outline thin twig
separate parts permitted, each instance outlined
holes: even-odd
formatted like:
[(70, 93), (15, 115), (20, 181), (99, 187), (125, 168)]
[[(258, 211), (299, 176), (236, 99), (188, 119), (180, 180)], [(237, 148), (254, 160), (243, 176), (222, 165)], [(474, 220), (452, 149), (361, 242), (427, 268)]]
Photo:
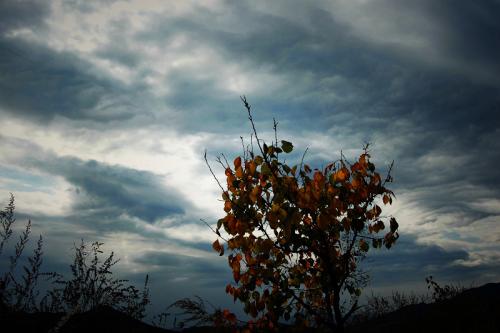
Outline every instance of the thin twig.
[[(278, 148), (278, 142), (277, 133), (277, 129), (278, 121), (277, 123), (274, 117), (273, 118), (273, 126), (275, 137), (275, 147)], [(278, 152), (276, 152), (276, 156), (278, 159)]]
[(265, 159), (265, 155), (259, 140), (256, 129), (254, 124), (253, 119), (251, 112), (251, 107), (247, 100), (245, 96), (240, 96), (240, 98), (244, 104), (245, 107), (247, 111), (249, 120), (250, 120), (255, 137), (258, 145), (259, 149)]
[(210, 224), (203, 219), (200, 218), (200, 222), (201, 221), (210, 228), (212, 232), (213, 232), (219, 237), (225, 241), (228, 242), (228, 240), (220, 235), (220, 232), (219, 232), (213, 228)]
[(390, 165), (387, 174), (386, 178), (383, 183), (382, 186), (386, 186), (384, 185), (388, 182), (392, 182), (392, 178), (391, 173), (394, 163), (394, 160), (393, 160)]
[(244, 140), (242, 136), (240, 136), (241, 143), (242, 145), (243, 154), (243, 158), (246, 162), (246, 152), (244, 144)]
[(207, 159), (207, 152), (205, 149), (204, 158), (204, 159), (212, 175), (223, 192), (225, 192), (225, 190), (220, 183), (218, 179), (212, 169)]

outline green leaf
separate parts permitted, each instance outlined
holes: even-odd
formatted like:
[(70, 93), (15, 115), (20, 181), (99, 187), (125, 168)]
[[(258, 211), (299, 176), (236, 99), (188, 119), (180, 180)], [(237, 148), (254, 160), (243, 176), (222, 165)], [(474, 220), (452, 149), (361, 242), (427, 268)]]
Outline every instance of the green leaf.
[(285, 153), (289, 153), (292, 152), (293, 148), (293, 144), (290, 142), (283, 140), (281, 141), (282, 145), (281, 148)]
[(265, 175), (267, 175), (271, 174), (271, 171), (268, 165), (266, 164), (268, 163), (264, 163), (263, 165), (262, 163), (261, 169), (261, 173)]
[(219, 219), (217, 223), (217, 229), (218, 231), (221, 227), (224, 221), (224, 218), (220, 219)]

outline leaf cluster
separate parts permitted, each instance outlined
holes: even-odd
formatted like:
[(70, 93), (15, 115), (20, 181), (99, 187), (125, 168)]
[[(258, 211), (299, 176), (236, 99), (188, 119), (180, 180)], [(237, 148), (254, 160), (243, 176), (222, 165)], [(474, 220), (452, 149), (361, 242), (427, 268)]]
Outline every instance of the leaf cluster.
[[(279, 319), (291, 320), (292, 315), (296, 322), (310, 325), (340, 327), (357, 307), (357, 298), (366, 279), (358, 270), (358, 263), (371, 248), (391, 247), (398, 238), (398, 224), (394, 217), (383, 217), (381, 205), (391, 204), (395, 194), (384, 186), (393, 179), (389, 172), (383, 180), (370, 159), (368, 146), (352, 165), (343, 157), (321, 169), (312, 169), (308, 164), (290, 165), (279, 159), (284, 154), (290, 154), (294, 148), (292, 142), (277, 139), (269, 145), (259, 139), (253, 121), (248, 102), (242, 98), (249, 115), (258, 147), (257, 153), (249, 149), (231, 163), (219, 161), (225, 170), (225, 186), (221, 186), (225, 216), (218, 221), (215, 231), (225, 243), (215, 240), (212, 248), (222, 256), (228, 250), (228, 263), (232, 271), (234, 282), (226, 287), (226, 292), (244, 303), (244, 310), (265, 327), (275, 327)], [(341, 296), (344, 292), (354, 300), (348, 309), (342, 309)], [(223, 238), (221, 232), (228, 236)]]

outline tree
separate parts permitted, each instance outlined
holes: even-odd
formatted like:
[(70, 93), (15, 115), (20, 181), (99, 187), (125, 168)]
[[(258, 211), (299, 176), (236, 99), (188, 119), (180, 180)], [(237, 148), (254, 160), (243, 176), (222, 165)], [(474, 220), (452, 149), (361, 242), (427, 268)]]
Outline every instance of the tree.
[[(313, 169), (302, 161), (299, 165), (289, 166), (280, 157), (293, 152), (293, 143), (283, 140), (278, 144), (275, 121), (275, 141), (270, 145), (259, 139), (253, 120), (250, 106), (245, 97), (241, 97), (252, 127), (257, 149), (256, 154), (252, 144), (243, 150), (243, 156), (236, 157), (231, 166), (225, 157), (217, 160), (225, 168), (226, 186), (222, 186), (211, 168), (205, 155), (207, 165), (222, 191), (225, 216), (218, 221), (215, 231), (219, 237), (211, 246), (222, 256), (228, 250), (228, 262), (233, 274), (234, 284), (227, 284), (226, 292), (244, 304), (244, 310), (256, 319), (255, 324), (260, 328), (276, 328), (279, 319), (289, 320), (293, 319), (297, 325), (323, 327), (341, 332), (346, 321), (358, 307), (357, 300), (366, 281), (366, 275), (358, 269), (358, 265), (370, 248), (391, 247), (398, 237), (398, 224), (394, 217), (383, 217), (381, 205), (391, 204), (395, 194), (384, 186), (393, 179), (390, 175), (391, 165), (384, 181), (376, 170), (366, 146), (356, 162), (350, 163), (343, 157), (327, 165), (323, 170)], [(388, 219), (389, 231), (381, 236)]]

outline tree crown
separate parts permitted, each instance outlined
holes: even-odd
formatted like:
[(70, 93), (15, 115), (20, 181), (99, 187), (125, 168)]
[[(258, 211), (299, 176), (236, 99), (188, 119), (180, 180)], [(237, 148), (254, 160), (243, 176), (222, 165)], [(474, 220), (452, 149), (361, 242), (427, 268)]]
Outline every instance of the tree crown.
[[(357, 308), (357, 300), (367, 277), (358, 269), (358, 265), (370, 248), (391, 247), (398, 237), (398, 224), (394, 217), (383, 217), (381, 205), (391, 204), (395, 194), (384, 186), (392, 180), (390, 170), (383, 180), (371, 161), (367, 145), (357, 160), (351, 164), (343, 157), (321, 169), (313, 169), (302, 161), (299, 165), (289, 166), (280, 157), (293, 151), (293, 143), (283, 140), (267, 145), (257, 137), (249, 103), (242, 97), (253, 129), (258, 153), (250, 146), (230, 164), (225, 158), (218, 160), (225, 170), (226, 181), (224, 186), (217, 180), (222, 192), (225, 216), (218, 221), (215, 231), (219, 237), (213, 244), (213, 248), (222, 256), (229, 249), (228, 262), (233, 274), (234, 284), (228, 284), (225, 291), (244, 304), (245, 311), (257, 320), (258, 325), (274, 328), (280, 318), (288, 320), (293, 316), (296, 322), (306, 325), (321, 325), (339, 328)], [(342, 295), (346, 295), (350, 300), (349, 304), (341, 304)], [(383, 220), (389, 220), (389, 230), (382, 236), (387, 224)], [(221, 229), (226, 237), (222, 238)]]

